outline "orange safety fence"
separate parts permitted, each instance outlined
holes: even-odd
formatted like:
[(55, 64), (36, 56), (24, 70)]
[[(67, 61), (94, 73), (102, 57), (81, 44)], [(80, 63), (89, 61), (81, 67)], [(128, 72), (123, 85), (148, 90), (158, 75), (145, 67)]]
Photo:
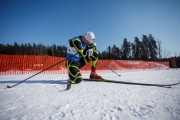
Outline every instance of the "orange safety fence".
[[(57, 63), (65, 59), (66, 58), (59, 57), (47, 56), (43, 56), (23, 55), (8, 55), (0, 54), (0, 75), (4, 75), (23, 74), (29, 74), (36, 73), (45, 69), (52, 65)], [(121, 70), (140, 69), (168, 69), (169, 67), (169, 62), (153, 62), (137, 60), (101, 60), (101, 62), (105, 64), (109, 67), (114, 70)], [(44, 73), (51, 73), (56, 74), (54, 73), (60, 74), (67, 73), (65, 66), (65, 61), (43, 72)], [(98, 61), (97, 70), (105, 71), (103, 70), (110, 70)], [(81, 70), (85, 72), (91, 69), (91, 61), (90, 63), (83, 67)]]

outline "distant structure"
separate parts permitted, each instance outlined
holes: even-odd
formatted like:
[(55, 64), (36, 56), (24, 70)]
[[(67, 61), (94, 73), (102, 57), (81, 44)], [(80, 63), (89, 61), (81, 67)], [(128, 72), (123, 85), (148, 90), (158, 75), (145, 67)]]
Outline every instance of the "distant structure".
[(177, 70), (177, 66), (176, 57), (172, 57), (172, 68), (176, 68)]

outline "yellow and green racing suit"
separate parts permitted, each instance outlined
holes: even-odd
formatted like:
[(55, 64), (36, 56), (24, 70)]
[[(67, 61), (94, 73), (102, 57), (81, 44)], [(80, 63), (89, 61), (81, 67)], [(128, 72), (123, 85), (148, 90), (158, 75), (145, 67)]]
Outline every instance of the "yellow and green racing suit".
[(80, 68), (84, 66), (92, 59), (92, 69), (95, 69), (96, 67), (97, 62), (98, 58), (98, 51), (97, 51), (95, 46), (93, 49), (93, 57), (89, 57), (86, 53), (89, 48), (88, 45), (84, 44), (82, 41), (82, 36), (80, 36), (69, 40), (69, 46), (67, 50), (66, 59), (66, 66), (70, 80), (73, 82), (71, 83), (80, 83), (82, 80), (82, 76), (80, 72)]

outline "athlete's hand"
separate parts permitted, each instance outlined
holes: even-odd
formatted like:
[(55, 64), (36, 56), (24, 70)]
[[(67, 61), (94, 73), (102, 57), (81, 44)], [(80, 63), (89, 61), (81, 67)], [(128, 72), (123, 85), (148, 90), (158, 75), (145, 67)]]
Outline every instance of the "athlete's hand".
[(91, 56), (93, 56), (93, 49), (88, 49), (86, 53), (90, 59)]
[(96, 47), (96, 43), (89, 43), (87, 46), (88, 49), (91, 49)]

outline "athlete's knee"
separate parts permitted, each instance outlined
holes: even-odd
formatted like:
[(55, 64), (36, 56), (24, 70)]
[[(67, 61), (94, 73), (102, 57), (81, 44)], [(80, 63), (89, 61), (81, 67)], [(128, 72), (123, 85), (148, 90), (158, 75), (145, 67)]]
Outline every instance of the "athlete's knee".
[(77, 78), (73, 80), (72, 78), (71, 80), (73, 84), (77, 84), (81, 82), (82, 80), (82, 78)]
[(76, 83), (78, 84), (79, 83), (82, 81), (82, 78), (77, 78), (75, 82)]
[(82, 75), (79, 73), (76, 77), (72, 76), (69, 74), (69, 78), (71, 79), (72, 83), (77, 84), (81, 82), (82, 80)]

